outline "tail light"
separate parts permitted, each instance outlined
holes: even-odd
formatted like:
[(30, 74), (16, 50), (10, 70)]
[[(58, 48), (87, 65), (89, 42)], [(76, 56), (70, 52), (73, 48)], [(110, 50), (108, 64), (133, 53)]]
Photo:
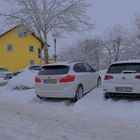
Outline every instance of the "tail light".
[(136, 75), (135, 77), (136, 79), (140, 79), (140, 75)]
[(105, 75), (104, 80), (109, 80), (113, 79), (113, 76), (111, 75)]
[(41, 79), (37, 76), (35, 78), (35, 83), (41, 83)]
[(75, 75), (69, 75), (65, 77), (64, 77), (59, 80), (60, 83), (73, 82), (75, 79), (76, 78)]

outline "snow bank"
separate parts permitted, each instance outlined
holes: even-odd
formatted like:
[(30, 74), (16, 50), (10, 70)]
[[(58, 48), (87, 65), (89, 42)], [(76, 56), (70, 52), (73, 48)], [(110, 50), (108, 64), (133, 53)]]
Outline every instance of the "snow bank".
[(25, 69), (24, 71), (20, 73), (16, 76), (14, 77), (10, 80), (9, 81), (7, 85), (7, 88), (10, 89), (20, 89), (18, 90), (29, 89), (34, 88), (34, 81), (36, 74), (37, 76), (38, 71), (32, 71), (28, 69)]
[(122, 100), (118, 100), (108, 99), (109, 100), (104, 99), (103, 92), (102, 88), (96, 88), (85, 96), (85, 97), (80, 100), (74, 105), (73, 112), (78, 112), (76, 113), (84, 114), (87, 118), (91, 119), (96, 116), (96, 117), (101, 118), (99, 117), (106, 118), (114, 118), (126, 120), (140, 120), (140, 109), (139, 111), (140, 105), (140, 101), (138, 100), (130, 100), (126, 99)]
[(100, 69), (99, 74), (101, 78), (102, 86), (103, 84), (104, 76), (106, 73), (107, 69), (103, 70), (101, 70)]
[(54, 100), (50, 99), (45, 100), (41, 100), (36, 97), (35, 98), (34, 89), (20, 91), (16, 90), (9, 91), (4, 87), (0, 87), (0, 108), (1, 112), (0, 123), (2, 127), (0, 127), (0, 135), (2, 140), (119, 140), (117, 139), (126, 140), (139, 140), (140, 122), (140, 101), (133, 101), (121, 100), (117, 101), (109, 100), (104, 100), (103, 95), (102, 88), (97, 88), (92, 91), (83, 98), (76, 103), (68, 106), (65, 104), (65, 101)]

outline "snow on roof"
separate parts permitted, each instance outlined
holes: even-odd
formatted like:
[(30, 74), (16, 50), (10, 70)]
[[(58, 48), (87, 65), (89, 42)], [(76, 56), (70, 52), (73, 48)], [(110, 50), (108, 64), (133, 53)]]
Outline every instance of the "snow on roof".
[(68, 65), (69, 66), (71, 64), (79, 62), (77, 61), (64, 61), (62, 62), (58, 62), (49, 64), (43, 65), (45, 66), (58, 65)]
[(61, 62), (57, 62), (49, 64), (44, 65), (46, 66), (51, 65), (69, 65), (69, 61), (65, 61)]

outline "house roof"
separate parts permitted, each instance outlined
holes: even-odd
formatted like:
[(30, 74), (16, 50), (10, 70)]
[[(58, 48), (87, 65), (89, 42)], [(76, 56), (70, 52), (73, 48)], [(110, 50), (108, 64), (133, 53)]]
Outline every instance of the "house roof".
[[(0, 35), (0, 39), (2, 37), (13, 30), (23, 25), (17, 25), (12, 28), (1, 34)], [(36, 34), (32, 32), (31, 35), (39, 41), (41, 42), (41, 48), (43, 48), (43, 42), (39, 37), (35, 35)]]

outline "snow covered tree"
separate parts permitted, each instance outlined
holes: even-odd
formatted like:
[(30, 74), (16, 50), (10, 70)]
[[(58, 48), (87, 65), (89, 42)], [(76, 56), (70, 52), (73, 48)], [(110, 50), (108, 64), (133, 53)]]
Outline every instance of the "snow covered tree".
[(103, 39), (103, 46), (106, 50), (105, 49), (105, 53), (108, 52), (108, 55), (110, 60), (109, 60), (110, 62), (109, 63), (118, 61), (120, 57), (120, 54), (121, 50), (127, 47), (126, 45), (128, 32), (125, 28), (119, 25), (116, 25), (112, 27), (105, 31)]
[(138, 13), (135, 14), (134, 27), (133, 25), (131, 36), (130, 41), (129, 41), (132, 47), (131, 50), (131, 57), (134, 59), (140, 59), (140, 14)]
[(12, 1), (12, 5), (14, 2), (15, 6), (15, 7), (6, 13), (0, 13), (0, 16), (4, 16), (6, 23), (14, 24), (23, 24), (33, 32), (39, 36), (39, 38), (43, 40), (43, 44), (44, 48), (46, 63), (48, 63), (48, 35), (50, 32), (53, 33), (57, 32), (58, 33), (67, 32), (65, 31), (72, 32), (78, 32), (90, 29), (94, 26), (93, 25), (90, 21), (90, 18), (87, 16), (86, 11), (89, 5), (87, 4), (86, 4), (85, 0), (6, 0), (8, 1)]
[(71, 60), (76, 60), (89, 63), (90, 64), (94, 67), (94, 68), (99, 69), (100, 61), (99, 62), (100, 58), (100, 54), (101, 40), (98, 38), (94, 38), (96, 39), (86, 39), (82, 40), (77, 43), (76, 43), (74, 47), (69, 47), (64, 51), (59, 54), (59, 58), (62, 60), (68, 61)]

